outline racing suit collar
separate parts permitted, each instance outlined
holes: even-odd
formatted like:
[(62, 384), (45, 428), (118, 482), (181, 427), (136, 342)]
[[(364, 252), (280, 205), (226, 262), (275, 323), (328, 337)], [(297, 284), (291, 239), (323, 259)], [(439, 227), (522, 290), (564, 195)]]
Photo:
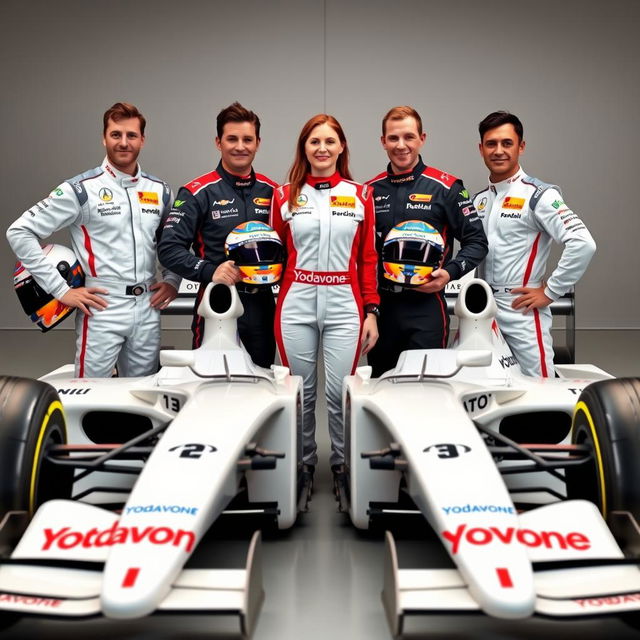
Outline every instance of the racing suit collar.
[(134, 185), (139, 182), (141, 175), (140, 164), (137, 165), (137, 171), (135, 177), (122, 172), (117, 169), (109, 162), (107, 157), (105, 156), (101, 166), (104, 171), (109, 175), (121, 186), (125, 187)]
[(520, 179), (526, 175), (524, 171), (521, 166), (520, 166), (517, 172), (511, 177), (501, 181), (494, 183), (489, 179), (489, 184), (491, 189), (494, 193), (507, 191), (512, 184)]
[(256, 179), (253, 167), (249, 176), (244, 177), (233, 174), (225, 170), (220, 160), (216, 170), (223, 180), (235, 189), (250, 188), (255, 184)]
[(328, 177), (319, 177), (313, 176), (309, 174), (306, 177), (306, 183), (318, 190), (323, 189), (327, 189), (335, 187), (338, 183), (342, 181), (342, 177), (337, 170), (334, 174)]
[(402, 184), (414, 181), (424, 170), (426, 166), (422, 160), (421, 156), (418, 156), (418, 161), (414, 168), (410, 171), (398, 174), (393, 173), (391, 163), (387, 164), (387, 174), (389, 181), (393, 184)]

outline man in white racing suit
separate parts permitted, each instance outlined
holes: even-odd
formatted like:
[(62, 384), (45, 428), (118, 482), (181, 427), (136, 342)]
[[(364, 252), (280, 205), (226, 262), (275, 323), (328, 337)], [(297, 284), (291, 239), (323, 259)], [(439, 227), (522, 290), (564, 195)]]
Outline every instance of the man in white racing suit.
[[(483, 275), (492, 288), (498, 309), (498, 325), (525, 375), (554, 377), (551, 329), (552, 319), (549, 305), (570, 290), (583, 275), (595, 251), (595, 242), (583, 222), (564, 202), (559, 188), (528, 176), (519, 165), (519, 158), (525, 148), (522, 123), (515, 115), (501, 110), (488, 115), (479, 125), (480, 138), (479, 151), (490, 173), (488, 187), (474, 196), (474, 205), (483, 223), (489, 244), (489, 251), (483, 266)], [(550, 276), (543, 280), (552, 241), (565, 245), (560, 260)]]
[[(7, 230), (7, 237), (14, 252), (42, 288), (67, 306), (77, 307), (75, 373), (79, 377), (109, 377), (116, 363), (121, 376), (145, 376), (157, 370), (160, 341), (160, 310), (176, 297), (180, 278), (166, 270), (163, 274), (164, 282), (156, 282), (156, 242), (162, 219), (169, 211), (172, 200), (171, 190), (166, 183), (141, 171), (137, 159), (144, 142), (145, 119), (135, 106), (125, 103), (115, 103), (104, 115), (103, 141), (107, 155), (101, 166), (63, 182), (47, 197), (23, 213)], [(64, 227), (69, 227), (73, 249), (85, 273), (85, 286), (71, 289), (52, 264), (46, 260), (39, 241)]]

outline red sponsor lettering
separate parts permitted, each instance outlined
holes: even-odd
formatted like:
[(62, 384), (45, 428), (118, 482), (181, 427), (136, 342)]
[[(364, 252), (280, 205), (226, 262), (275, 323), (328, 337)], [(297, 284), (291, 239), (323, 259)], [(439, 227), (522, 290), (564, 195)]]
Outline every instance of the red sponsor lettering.
[(58, 607), (63, 601), (59, 599), (46, 598), (34, 596), (30, 596), (2, 593), (0, 593), (0, 603), (18, 604), (30, 606)]
[(525, 546), (534, 547), (558, 548), (565, 549), (570, 548), (580, 551), (589, 549), (591, 545), (588, 537), (578, 532), (572, 532), (565, 534), (554, 531), (534, 531), (530, 529), (517, 529), (513, 527), (502, 528), (496, 527), (482, 528), (478, 527), (467, 529), (467, 524), (460, 524), (454, 532), (444, 531), (441, 536), (451, 543), (451, 554), (457, 554), (462, 541), (478, 546), (490, 544), (495, 540), (504, 544), (510, 544), (514, 541)]
[(294, 273), (295, 281), (301, 283), (319, 285), (334, 285), (351, 284), (351, 276), (349, 272), (317, 272), (294, 269)]
[(170, 544), (181, 547), (182, 542), (187, 553), (192, 550), (195, 544), (195, 536), (193, 532), (180, 529), (176, 530), (166, 527), (156, 527), (148, 526), (143, 528), (119, 526), (117, 520), (110, 528), (100, 531), (94, 528), (87, 532), (71, 531), (69, 527), (65, 527), (57, 531), (48, 528), (44, 529), (45, 542), (42, 547), (43, 552), (56, 546), (61, 549), (67, 550), (80, 545), (84, 548), (110, 546), (127, 543), (138, 544), (146, 540), (155, 545)]
[(136, 581), (140, 571), (140, 568), (130, 568), (125, 575), (122, 585), (123, 588), (128, 588), (133, 587)]
[(640, 602), (640, 593), (635, 593), (631, 594), (627, 594), (619, 596), (612, 596), (595, 598), (581, 599), (575, 599), (574, 602), (584, 608), (587, 607), (592, 607), (613, 606), (623, 604), (628, 604)]

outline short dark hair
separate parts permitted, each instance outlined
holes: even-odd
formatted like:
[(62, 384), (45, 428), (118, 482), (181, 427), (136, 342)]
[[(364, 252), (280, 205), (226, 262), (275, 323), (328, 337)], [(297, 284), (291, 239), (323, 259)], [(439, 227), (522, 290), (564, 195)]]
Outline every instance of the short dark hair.
[(495, 111), (486, 116), (479, 124), (479, 131), (481, 142), (487, 131), (506, 124), (512, 124), (521, 143), (523, 139), (523, 127), (522, 123), (518, 117), (511, 113), (506, 111)]
[(260, 119), (254, 112), (249, 110), (242, 106), (239, 102), (236, 101), (218, 113), (216, 122), (217, 124), (217, 137), (222, 139), (224, 125), (230, 122), (248, 122), (253, 124), (255, 128), (256, 138), (260, 139)]
[(144, 134), (146, 123), (146, 121), (144, 117), (137, 108), (133, 104), (122, 102), (117, 102), (104, 113), (103, 118), (103, 135), (105, 135), (108, 126), (108, 122), (111, 118), (115, 123), (125, 119), (134, 118), (138, 118), (140, 125), (140, 131), (143, 136)]

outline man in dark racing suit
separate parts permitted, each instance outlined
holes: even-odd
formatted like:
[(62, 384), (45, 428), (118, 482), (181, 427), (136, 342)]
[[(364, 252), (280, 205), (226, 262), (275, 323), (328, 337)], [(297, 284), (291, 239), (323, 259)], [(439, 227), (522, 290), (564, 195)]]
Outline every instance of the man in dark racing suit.
[[(164, 227), (158, 249), (160, 262), (182, 277), (202, 283), (197, 295), (192, 326), (194, 349), (201, 345), (205, 321), (196, 314), (206, 284), (212, 281), (236, 286), (244, 308), (244, 314), (238, 320), (239, 335), (252, 360), (260, 366), (269, 368), (275, 357), (274, 320), (275, 305), (271, 287), (255, 287), (241, 282), (242, 275), (232, 261), (226, 259), (224, 244), (227, 236), (238, 224), (253, 220), (268, 223), (272, 193), (278, 185), (265, 176), (254, 172), (252, 164), (260, 142), (260, 122), (258, 116), (236, 102), (218, 113), (216, 145), (222, 156), (216, 170), (195, 179), (180, 189)], [(193, 246), (193, 254), (188, 250)]]
[[(441, 234), (445, 244), (444, 258), (441, 268), (434, 270), (430, 282), (411, 289), (401, 287), (384, 278), (381, 259), (379, 263), (380, 315), (378, 323), (379, 340), (367, 357), (375, 378), (394, 367), (402, 351), (412, 349), (446, 348), (448, 340), (449, 320), (443, 290), (449, 281), (458, 279), (478, 265), (487, 254), (487, 240), (480, 220), (462, 181), (449, 173), (425, 165), (419, 154), (426, 138), (419, 115), (412, 107), (402, 106), (391, 109), (383, 118), (381, 142), (390, 160), (387, 170), (368, 182), (373, 187), (376, 216), (377, 249), (380, 257), (385, 237), (394, 226), (406, 220), (419, 220), (429, 223)], [(459, 240), (461, 250), (453, 257), (453, 239)]]

